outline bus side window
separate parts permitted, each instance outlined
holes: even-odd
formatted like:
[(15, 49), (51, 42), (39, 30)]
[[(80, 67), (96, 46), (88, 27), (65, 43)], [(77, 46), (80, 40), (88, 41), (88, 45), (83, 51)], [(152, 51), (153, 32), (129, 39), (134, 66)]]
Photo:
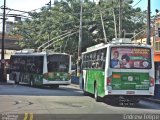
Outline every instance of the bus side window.
[(89, 68), (88, 67), (88, 61), (85, 61), (85, 69)]
[(97, 53), (96, 57), (97, 55), (96, 60), (96, 68), (100, 69), (101, 63), (100, 59), (101, 57), (101, 50), (99, 50), (98, 49)]
[(89, 56), (91, 56), (89, 52), (88, 54), (88, 58), (90, 58), (86, 61), (88, 61), (88, 68), (92, 67), (91, 66), (91, 61), (90, 63), (91, 57)]
[(89, 55), (87, 53), (86, 55), (86, 61), (90, 60), (89, 59)]
[(93, 52), (93, 60), (96, 60), (96, 52), (97, 51)]
[(91, 59), (88, 63), (88, 68), (92, 68), (92, 62)]
[(106, 57), (106, 53), (107, 49), (106, 48), (102, 50), (104, 51), (101, 53), (103, 53), (102, 64), (102, 69), (105, 69), (105, 65)]
[(96, 56), (97, 62), (100, 58), (100, 51), (97, 51), (97, 58)]
[(93, 69), (96, 68), (96, 61), (94, 59), (92, 62), (92, 66), (91, 66)]
[(92, 60), (92, 53), (90, 53), (89, 56), (89, 60)]
[(86, 58), (87, 56), (85, 55), (87, 54), (83, 55), (83, 60), (86, 61), (87, 59)]

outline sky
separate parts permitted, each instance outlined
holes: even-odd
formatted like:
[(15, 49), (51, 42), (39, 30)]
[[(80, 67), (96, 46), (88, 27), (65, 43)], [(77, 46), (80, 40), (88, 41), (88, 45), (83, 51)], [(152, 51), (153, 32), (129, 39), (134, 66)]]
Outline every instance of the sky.
[[(29, 11), (40, 8), (44, 6), (46, 5), (44, 4), (47, 4), (50, 0), (6, 0), (6, 5), (8, 8), (24, 11)], [(147, 10), (147, 4), (148, 0), (134, 0), (133, 7), (135, 4), (135, 7), (133, 8), (139, 7), (143, 10)], [(160, 11), (160, 0), (150, 0), (151, 2), (151, 11), (153, 16), (155, 13), (155, 9), (159, 9)], [(21, 13), (17, 12), (10, 11), (9, 14), (19, 14)], [(0, 7), (3, 6), (4, 2), (4, 0), (0, 0)], [(0, 20), (0, 31), (2, 31), (2, 20)], [(0, 15), (3, 15), (2, 14), (3, 12), (1, 8), (0, 10)], [(15, 20), (12, 18), (7, 19), (11, 21)], [(5, 12), (8, 13), (8, 10)], [(2, 17), (0, 16), (0, 17), (1, 19)], [(53, 1), (55, 0), (52, 0)], [(53, 2), (52, 3), (53, 5)]]
[[(46, 4), (51, 0), (6, 0), (6, 7), (13, 9), (24, 11), (29, 11), (40, 8), (44, 6), (46, 5), (44, 4)], [(22, 14), (20, 12), (10, 11), (9, 14)], [(4, 0), (0, 0), (0, 7), (4, 5)], [(1, 11), (0, 9), (0, 13), (3, 13), (2, 9)], [(8, 10), (5, 12), (8, 13)]]
[[(135, 4), (136, 6), (133, 8), (140, 7), (142, 10), (147, 10), (147, 6), (148, 6), (148, 0), (134, 0), (133, 7)], [(160, 0), (150, 0), (150, 3), (151, 3), (151, 12), (152, 12), (152, 15), (155, 15), (156, 14), (155, 9), (157, 9), (160, 10)], [(140, 1), (140, 2), (139, 2)], [(138, 3), (138, 4), (137, 3)], [(137, 4), (137, 5), (136, 5)]]
[[(49, 2), (49, 0), (6, 0), (6, 6), (10, 8), (21, 10), (28, 11), (38, 8), (42, 7), (43, 6)], [(4, 0), (0, 0), (0, 5), (1, 7), (4, 3)]]

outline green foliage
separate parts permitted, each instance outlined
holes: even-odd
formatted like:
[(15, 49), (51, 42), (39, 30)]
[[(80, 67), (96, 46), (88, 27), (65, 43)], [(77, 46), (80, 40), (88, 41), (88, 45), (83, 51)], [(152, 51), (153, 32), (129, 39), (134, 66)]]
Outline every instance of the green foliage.
[[(49, 10), (49, 7), (43, 7), (39, 13), (35, 12), (28, 13), (32, 18), (16, 24), (16, 29), (13, 34), (18, 34), (22, 36), (22, 40), (18, 43), (21, 47), (26, 48), (33, 48), (37, 49), (41, 45), (49, 40), (61, 35), (70, 31), (72, 32), (79, 31), (80, 17), (80, 5), (79, 0), (63, 0), (56, 2)], [(102, 11), (106, 34), (108, 40), (114, 39), (114, 31), (113, 8), (114, 10), (116, 19), (117, 27), (116, 25), (118, 31), (118, 20), (119, 15), (118, 2), (120, 0), (103, 0), (100, 5), (96, 5), (91, 0), (85, 0), (83, 4), (83, 13), (82, 46), (82, 52), (86, 50), (86, 48), (99, 43), (103, 41), (104, 39), (103, 31), (102, 26), (99, 9)], [(122, 23), (122, 27), (128, 32), (133, 32), (136, 30), (137, 32), (144, 28), (144, 22), (145, 18), (143, 13), (139, 7), (135, 9), (131, 6), (132, 0), (123, 4)], [(49, 47), (51, 49), (55, 49), (60, 50), (67, 53), (72, 54), (76, 61), (79, 36), (78, 33), (71, 36), (66, 37), (57, 42)], [(94, 34), (90, 33), (88, 29), (92, 25), (97, 25), (97, 29), (98, 33)], [(56, 39), (51, 42), (58, 40)]]

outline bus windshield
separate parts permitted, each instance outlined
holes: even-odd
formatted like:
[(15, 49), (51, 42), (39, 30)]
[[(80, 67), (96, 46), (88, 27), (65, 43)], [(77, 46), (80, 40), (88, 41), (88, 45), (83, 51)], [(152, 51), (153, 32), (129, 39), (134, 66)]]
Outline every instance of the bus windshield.
[(69, 72), (69, 56), (67, 55), (63, 55), (58, 54), (54, 55), (49, 55), (48, 58), (48, 72)]
[(150, 69), (152, 67), (151, 64), (151, 50), (148, 48), (131, 47), (112, 47), (111, 49), (110, 66), (111, 68), (115, 68), (130, 69)]

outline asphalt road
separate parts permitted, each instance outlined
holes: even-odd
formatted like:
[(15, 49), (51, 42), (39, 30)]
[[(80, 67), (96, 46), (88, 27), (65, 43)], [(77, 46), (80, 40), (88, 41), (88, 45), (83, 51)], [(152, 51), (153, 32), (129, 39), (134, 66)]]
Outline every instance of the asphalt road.
[[(66, 116), (71, 117), (74, 119), (84, 119), (87, 117), (91, 117), (92, 120), (96, 118), (100, 115), (105, 117), (107, 116), (104, 115), (111, 115), (106, 117), (110, 117), (120, 117), (123, 119), (129, 120), (128, 118), (123, 115), (140, 114), (147, 114), (151, 115), (155, 114), (158, 115), (160, 120), (160, 104), (150, 102), (146, 101), (141, 101), (136, 105), (127, 107), (125, 106), (117, 106), (109, 105), (103, 102), (95, 102), (95, 101), (92, 97), (88, 96), (83, 96), (83, 94), (81, 90), (76, 86), (72, 85), (66, 86), (62, 86), (58, 89), (42, 88), (33, 88), (28, 86), (16, 85), (0, 85), (0, 112), (1, 116), (0, 118), (5, 118), (6, 114), (9, 115), (20, 115), (18, 116), (24, 119), (22, 120), (28, 120), (26, 119), (35, 120), (34, 118), (40, 119), (52, 120), (52, 118), (60, 120), (65, 118), (65, 120), (66, 120)], [(84, 115), (85, 113), (85, 117), (81, 117)], [(72, 119), (72, 118), (68, 118), (68, 120)], [(144, 120), (150, 120), (148, 119), (144, 118), (146, 119)], [(10, 116), (13, 117), (17, 117), (15, 116)]]

